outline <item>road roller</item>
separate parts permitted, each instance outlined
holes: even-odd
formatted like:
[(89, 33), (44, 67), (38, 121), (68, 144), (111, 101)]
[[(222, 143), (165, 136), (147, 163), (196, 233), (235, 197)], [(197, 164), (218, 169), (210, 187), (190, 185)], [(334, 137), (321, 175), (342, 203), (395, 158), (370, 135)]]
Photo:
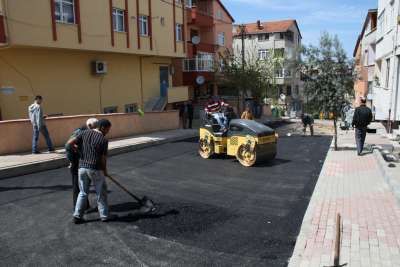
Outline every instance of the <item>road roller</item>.
[(213, 155), (224, 154), (234, 157), (245, 167), (250, 167), (258, 163), (274, 159), (277, 153), (278, 134), (274, 130), (267, 126), (252, 120), (235, 119), (230, 121), (227, 127), (223, 127), (214, 120), (210, 119), (211, 120), (205, 120), (203, 124), (200, 128), (199, 151), (200, 156), (205, 159), (210, 159)]

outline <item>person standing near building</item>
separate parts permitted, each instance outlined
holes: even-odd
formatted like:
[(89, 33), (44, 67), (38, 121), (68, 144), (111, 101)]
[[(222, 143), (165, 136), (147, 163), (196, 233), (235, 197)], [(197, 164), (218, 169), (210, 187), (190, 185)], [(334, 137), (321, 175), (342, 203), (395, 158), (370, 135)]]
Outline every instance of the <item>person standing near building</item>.
[[(66, 147), (66, 152), (67, 158), (70, 162), (70, 166), (69, 166), (71, 174), (72, 179), (73, 193), (73, 207), (75, 208), (79, 192), (80, 192), (79, 187), (79, 181), (78, 177), (79, 163), (80, 154), (78, 150), (74, 148), (67, 143), (65, 149)], [(86, 125), (76, 129), (71, 136), (70, 139), (72, 139), (78, 136), (84, 131), (89, 129), (93, 129), (97, 128), (98, 120), (95, 118), (91, 118), (87, 120)], [(88, 198), (86, 204), (86, 209), (89, 209), (90, 207)]]
[(80, 151), (79, 168), (79, 187), (80, 191), (73, 216), (73, 222), (76, 224), (84, 223), (83, 214), (88, 196), (90, 183), (92, 183), (95, 187), (97, 198), (98, 209), (100, 216), (102, 222), (107, 222), (116, 218), (116, 216), (109, 215), (109, 210), (107, 198), (107, 188), (105, 180), (108, 175), (107, 168), (107, 161), (108, 141), (105, 137), (111, 129), (111, 122), (105, 119), (99, 120), (97, 129), (93, 130), (85, 130), (76, 137), (67, 142), (74, 148), (78, 147)]
[(191, 100), (189, 100), (186, 105), (187, 106), (188, 120), (188, 128), (191, 129), (192, 129), (192, 126), (194, 114), (194, 109), (193, 104)]
[(362, 154), (366, 137), (367, 130), (367, 126), (371, 123), (372, 119), (372, 113), (371, 109), (366, 106), (366, 98), (361, 96), (360, 101), (360, 106), (356, 108), (354, 114), (352, 124), (353, 127), (355, 127), (355, 136), (357, 147), (357, 153), (360, 157)]
[(43, 100), (42, 96), (38, 95), (39, 96), (36, 96), (33, 104), (29, 106), (28, 110), (29, 114), (29, 118), (32, 124), (33, 128), (32, 149), (32, 153), (35, 154), (40, 154), (38, 147), (39, 134), (42, 133), (42, 134), (45, 138), (49, 153), (50, 152), (54, 152), (54, 148), (47, 127), (45, 123), (45, 117), (43, 114), (42, 104)]
[(301, 115), (301, 119), (303, 126), (303, 134), (306, 135), (307, 126), (309, 126), (310, 130), (310, 133), (312, 137), (314, 134), (313, 123), (314, 125), (314, 120), (311, 115), (303, 113)]

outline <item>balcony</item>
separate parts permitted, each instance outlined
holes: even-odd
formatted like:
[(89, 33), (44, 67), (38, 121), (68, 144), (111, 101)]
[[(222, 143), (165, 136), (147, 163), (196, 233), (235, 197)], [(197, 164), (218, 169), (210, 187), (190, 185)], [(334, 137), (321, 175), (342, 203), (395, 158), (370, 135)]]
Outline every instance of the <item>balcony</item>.
[(191, 44), (193, 43), (188, 43), (188, 47), (187, 54), (188, 57), (194, 57), (196, 56), (198, 52), (215, 53), (217, 49), (217, 45), (204, 43), (201, 43), (197, 45)]
[(212, 13), (208, 12), (205, 12), (201, 10), (197, 7), (196, 6), (192, 6), (188, 11), (188, 24), (191, 25), (195, 24), (196, 26), (203, 27), (212, 27), (214, 23), (214, 21)]
[(210, 59), (206, 59), (197, 58), (193, 59), (183, 59), (183, 72), (213, 72), (214, 70), (214, 60)]

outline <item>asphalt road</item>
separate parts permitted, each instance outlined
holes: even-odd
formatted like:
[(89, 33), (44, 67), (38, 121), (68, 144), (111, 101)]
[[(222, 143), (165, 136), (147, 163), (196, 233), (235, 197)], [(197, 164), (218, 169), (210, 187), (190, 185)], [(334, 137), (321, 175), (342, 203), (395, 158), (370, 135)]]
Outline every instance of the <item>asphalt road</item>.
[[(137, 206), (130, 197), (109, 182), (109, 200), (112, 211), (121, 216), (118, 222), (100, 223), (97, 212), (85, 217), (90, 221), (82, 225), (72, 225), (72, 196), (68, 169), (59, 169), (0, 181), (0, 265), (13, 266), (21, 265), (44, 266), (69, 265), (78, 266), (98, 265), (131, 266), (285, 266), (292, 252), (303, 217), (330, 143), (330, 137), (291, 137), (280, 138), (277, 160), (246, 169), (233, 159), (223, 157), (207, 160), (200, 159), (196, 151), (196, 139), (166, 144), (110, 158), (110, 172), (131, 190), (140, 195), (148, 195), (160, 205), (157, 213), (150, 216), (140, 216), (137, 212)], [(93, 195), (90, 203), (94, 203)]]

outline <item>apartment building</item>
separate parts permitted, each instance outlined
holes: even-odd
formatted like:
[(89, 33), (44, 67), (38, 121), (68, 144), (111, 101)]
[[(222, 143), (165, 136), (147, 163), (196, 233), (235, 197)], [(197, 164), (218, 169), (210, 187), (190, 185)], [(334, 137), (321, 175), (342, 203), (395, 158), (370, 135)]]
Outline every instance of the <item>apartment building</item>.
[[(255, 58), (266, 59), (270, 54), (283, 56), (289, 62), (299, 59), (302, 36), (296, 20), (281, 20), (279, 21), (270, 21), (264, 22), (258, 21), (255, 23), (245, 24), (245, 53), (246, 60), (251, 60)], [(282, 68), (276, 69), (276, 75), (275, 82), (278, 88), (279, 95), (284, 94), (286, 97), (283, 104), (286, 106), (288, 112), (298, 113), (302, 110), (302, 106), (304, 101), (303, 96), (303, 84), (300, 78), (300, 73), (294, 69), (293, 64), (288, 64)], [(240, 56), (242, 51), (242, 42), (239, 27), (236, 25), (234, 29), (235, 34), (233, 40), (234, 51), (235, 55)]]
[(34, 95), (42, 95), (45, 100), (45, 111), (51, 115), (62, 115), (135, 112), (139, 106), (150, 110), (157, 108), (161, 110), (167, 103), (188, 100), (188, 86), (172, 87), (173, 59), (185, 58), (186, 54), (185, 44), (182, 40), (185, 26), (185, 9), (181, 1), (171, 0), (99, 0), (93, 1), (71, 0), (1, 0), (0, 6), (0, 120), (27, 118), (27, 106), (32, 102)]
[(197, 100), (212, 95), (218, 95), (218, 88), (215, 81), (215, 67), (220, 57), (228, 50), (232, 52), (232, 26), (234, 19), (225, 7), (220, 0), (186, 0), (187, 14), (185, 37), (187, 44), (187, 57), (182, 60), (175, 60), (175, 65), (174, 85), (182, 85), (189, 86), (190, 98)]
[(367, 105), (373, 108), (373, 86), (375, 74), (375, 65), (376, 43), (376, 39), (377, 19), (378, 9), (370, 9), (367, 14), (361, 33), (358, 38), (354, 51), (353, 56), (355, 60), (355, 66), (356, 78), (354, 85), (355, 105), (358, 106), (360, 97), (365, 97), (368, 101)]
[(398, 122), (400, 119), (400, 109), (399, 105), (400, 101), (399, 88), (400, 84), (399, 80), (400, 62), (400, 53), (399, 46), (400, 42), (399, 29), (399, 0), (378, 0), (378, 17), (376, 37), (375, 73), (373, 91), (373, 106), (376, 119), (385, 121), (389, 120)]

